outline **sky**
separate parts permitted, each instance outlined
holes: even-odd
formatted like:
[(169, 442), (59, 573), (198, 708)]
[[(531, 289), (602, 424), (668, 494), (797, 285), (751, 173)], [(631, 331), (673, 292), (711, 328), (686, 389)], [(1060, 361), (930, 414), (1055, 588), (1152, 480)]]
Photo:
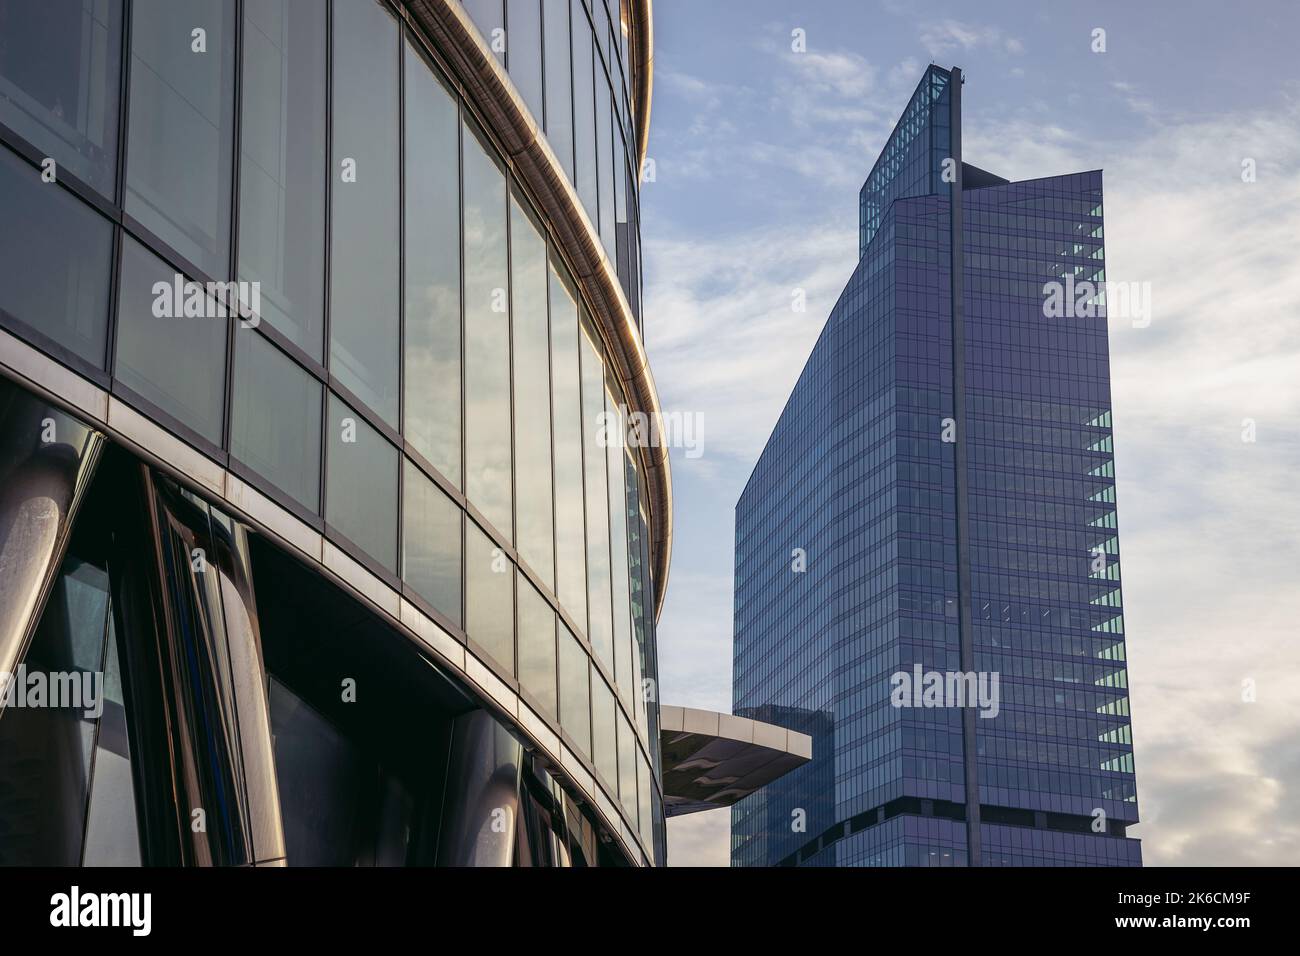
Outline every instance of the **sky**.
[[(926, 2), (922, 0), (654, 0), (654, 96), (648, 153), (655, 177), (642, 190), (646, 345), (664, 410), (698, 416), (702, 454), (673, 449), (674, 539), (666, 602), (658, 627), (663, 702), (730, 712), (734, 505), (835, 300), (857, 261), (857, 191), (928, 62), (963, 68), (964, 159), (1012, 180), (1103, 169), (1108, 279), (1151, 284), (1150, 324), (1111, 316), (1110, 337), (1119, 528), (1124, 555), (1124, 602), (1140, 822), (1145, 865), (1292, 865), (1300, 855), (1300, 400), (1300, 76), (1292, 66), (1300, 9), (1296, 2)], [(724, 809), (669, 821), (670, 865), (728, 865), (729, 815)], [(1105, 30), (1105, 52), (1092, 51), (1097, 28)], [(791, 49), (794, 30), (804, 31), (805, 51)]]

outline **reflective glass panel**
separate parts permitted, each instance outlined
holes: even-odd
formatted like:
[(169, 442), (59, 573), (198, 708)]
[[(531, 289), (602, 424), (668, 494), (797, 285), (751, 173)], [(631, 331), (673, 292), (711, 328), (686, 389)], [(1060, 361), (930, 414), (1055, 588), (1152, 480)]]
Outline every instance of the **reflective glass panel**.
[(115, 195), (123, 7), (121, 0), (44, 0), (2, 0), (0, 8), (0, 121), (36, 146), (43, 154), (111, 200)]
[(231, 320), (219, 316), (216, 301), (205, 296), (198, 285), (186, 285), (184, 277), (130, 236), (123, 237), (117, 333), (115, 376), (135, 392), (213, 444), (221, 445), (227, 326)]
[(466, 527), (466, 569), (467, 586), (466, 601), (467, 633), (471, 640), (489, 654), (497, 664), (510, 673), (514, 674), (514, 566), (507, 554), (495, 544), (472, 520)]
[(0, 150), (0, 203), (5, 223), (0, 232), (0, 309), (49, 338), (99, 369), (104, 367), (107, 336), (112, 225), (61, 187), (41, 181), (40, 170), (23, 162), (7, 150)]
[(231, 453), (314, 513), (318, 512), (321, 444), (322, 385), (257, 331), (239, 325), (236, 330), (234, 388), (232, 399)]
[(580, 380), (578, 349), (578, 313), (572, 286), (561, 266), (552, 260), (549, 272), (551, 327), (551, 375), (554, 446), (556, 563), (557, 595), (561, 605), (582, 630), (587, 628), (587, 599), (583, 486), (583, 465)]
[(396, 450), (383, 436), (337, 396), (330, 394), (327, 434), (327, 471), (325, 516), (327, 523), (391, 572), (397, 573), (397, 509), (398, 455)]
[(229, 273), (234, 81), (234, 4), (215, 0), (135, 0), (132, 5), (129, 130), (125, 211), (210, 277), (225, 280)]
[(387, 7), (371, 0), (336, 0), (333, 10), (333, 139), (330, 283), (330, 371), (346, 387), (395, 428), (398, 422), (399, 334), (399, 31)]
[(461, 603), (461, 510), (435, 483), (409, 461), (404, 461), (403, 553), (402, 578), (409, 586), (458, 627), (462, 626)]
[(607, 452), (602, 443), (602, 429), (606, 426), (604, 371), (598, 344), (584, 319), (580, 338), (587, 529), (587, 563), (589, 594), (588, 636), (596, 654), (611, 672), (614, 668), (609, 527), (609, 491), (607, 465)]
[(547, 313), (547, 247), (537, 225), (516, 199), (512, 201), (511, 239), (513, 360), (514, 364), (516, 504), (517, 538), (519, 554), (550, 588), (554, 586), (553, 526), (549, 359), (549, 335)]
[(545, 713), (553, 718), (558, 718), (557, 695), (556, 622), (554, 611), (542, 596), (521, 574), (519, 580), (518, 635), (519, 677), (522, 687), (538, 701)]
[(480, 140), (473, 127), (466, 125), (463, 136), (465, 366), (466, 390), (465, 430), (466, 452), (466, 491), (469, 499), (505, 537), (512, 538), (510, 363), (510, 343), (508, 306), (507, 203), (505, 176), (492, 151)]
[(461, 386), (460, 363), (461, 335), (460, 291), (459, 151), (457, 103), (422, 54), (408, 40), (405, 63), (405, 243), (404, 436), (416, 450), (457, 487), (461, 486)]
[(317, 0), (247, 0), (244, 5), (239, 236), (238, 250), (240, 279), (260, 282), (260, 316), (319, 363), (323, 358), (326, 156), (326, 6)]
[(591, 751), (591, 739), (589, 673), (590, 661), (581, 645), (565, 627), (559, 627), (559, 636), (560, 718), (562, 727), (583, 753), (589, 756)]

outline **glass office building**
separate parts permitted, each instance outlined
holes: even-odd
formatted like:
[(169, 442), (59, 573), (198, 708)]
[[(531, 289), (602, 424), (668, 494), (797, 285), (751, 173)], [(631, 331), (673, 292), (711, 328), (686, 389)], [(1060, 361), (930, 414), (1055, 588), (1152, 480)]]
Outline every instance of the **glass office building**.
[[(949, 866), (974, 865), (1140, 865), (1140, 843), (1125, 833), (1138, 819), (1127, 690), (1105, 305), (1102, 176), (1099, 170), (1013, 183), (961, 160), (961, 71), (929, 67), (859, 195), (861, 259), (829, 317), (736, 507), (734, 711), (741, 715), (776, 720), (813, 737), (813, 760), (732, 807), (732, 865)], [(995, 706), (962, 706), (957, 698), (894, 697), (898, 677), (917, 673), (998, 678)], [(1051, 290), (1063, 290), (1070, 303), (1063, 315), (1048, 306)]]
[[(0, 610), (0, 864), (349, 864), (658, 865), (665, 859), (654, 629), (668, 569), (671, 497), (666, 453), (618, 441), (632, 412), (659, 412), (642, 342), (638, 185), (648, 126), (652, 27), (648, 0), (0, 0)], [(36, 675), (102, 682), (97, 708), (35, 706), (24, 682)]]

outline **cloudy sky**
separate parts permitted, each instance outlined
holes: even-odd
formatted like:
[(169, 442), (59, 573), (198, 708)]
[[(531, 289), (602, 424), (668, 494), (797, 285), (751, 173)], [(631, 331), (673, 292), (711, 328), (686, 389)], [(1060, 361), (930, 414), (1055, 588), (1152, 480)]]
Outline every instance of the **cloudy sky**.
[[(658, 628), (665, 702), (730, 711), (734, 504), (830, 309), (857, 260), (857, 191), (927, 62), (963, 68), (965, 159), (1014, 180), (1103, 168), (1108, 279), (1150, 283), (1154, 313), (1148, 328), (1112, 316), (1110, 328), (1120, 531), (1125, 555), (1124, 594), (1137, 774), (1145, 862), (1149, 865), (1293, 864), (1300, 855), (1300, 214), (1300, 80), (1292, 67), (1300, 10), (1295, 1), (1061, 4), (832, 0), (655, 0), (655, 88), (650, 143), (656, 178), (643, 190), (648, 348), (664, 408), (703, 415), (704, 455), (691, 460), (674, 451), (675, 535), (667, 603)], [(727, 865), (729, 817), (724, 810), (670, 822), (670, 858), (675, 865)], [(1092, 31), (1106, 30), (1106, 52), (1092, 53)], [(806, 53), (790, 49), (794, 29), (806, 33)], [(790, 308), (795, 289), (808, 297), (805, 313)], [(1254, 160), (1255, 182), (1242, 182), (1246, 159)], [(1254, 702), (1242, 701), (1246, 680), (1254, 681)]]

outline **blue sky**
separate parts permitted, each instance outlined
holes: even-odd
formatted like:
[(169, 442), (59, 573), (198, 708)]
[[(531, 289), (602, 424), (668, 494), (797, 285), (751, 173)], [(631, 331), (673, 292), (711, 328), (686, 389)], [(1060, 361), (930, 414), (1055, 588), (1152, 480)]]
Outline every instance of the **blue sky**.
[[(1112, 316), (1110, 327), (1118, 489), (1136, 762), (1147, 864), (1293, 863), (1300, 851), (1300, 444), (1300, 76), (1291, 68), (1300, 15), (1296, 2), (1002, 3), (656, 0), (654, 93), (649, 150), (656, 178), (643, 187), (647, 345), (664, 409), (701, 415), (704, 453), (694, 460), (673, 452), (674, 542), (667, 603), (658, 628), (664, 702), (730, 710), (733, 513), (737, 497), (832, 305), (857, 260), (856, 192), (927, 63), (962, 67), (965, 160), (1015, 180), (1099, 168), (1105, 171), (1108, 279), (1150, 283), (1154, 316), (1146, 329)], [(672, 863), (727, 865), (726, 811), (670, 821)], [(1106, 52), (1091, 52), (1092, 30), (1106, 30)], [(1254, 159), (1257, 181), (1242, 182), (1242, 160)], [(794, 29), (805, 31), (806, 52), (790, 49)], [(1255, 681), (1255, 701), (1242, 701), (1244, 680)], [(790, 308), (797, 289), (806, 296), (806, 312)], [(1254, 421), (1255, 442), (1241, 440), (1246, 419)]]

